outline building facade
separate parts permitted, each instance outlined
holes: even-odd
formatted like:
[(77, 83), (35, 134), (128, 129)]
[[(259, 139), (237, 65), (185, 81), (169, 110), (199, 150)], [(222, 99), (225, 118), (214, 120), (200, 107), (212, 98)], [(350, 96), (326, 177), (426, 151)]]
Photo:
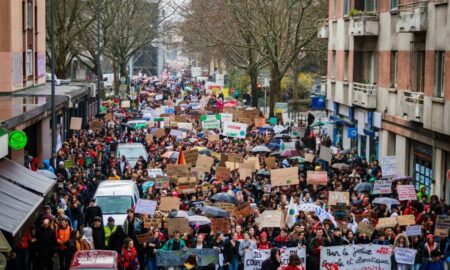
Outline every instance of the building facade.
[(360, 155), (365, 156), (368, 160), (386, 156), (396, 156), (398, 175), (409, 175), (413, 177), (416, 187), (424, 184), (431, 193), (440, 196), (446, 194), (446, 201), (450, 202), (450, 184), (447, 183), (446, 174), (450, 167), (450, 10), (448, 0), (329, 0), (329, 16), (327, 20), (320, 22), (318, 32), (319, 38), (328, 38), (328, 66), (327, 77), (321, 82), (327, 93), (327, 109), (335, 123), (331, 129), (332, 140), (346, 149), (357, 148)]

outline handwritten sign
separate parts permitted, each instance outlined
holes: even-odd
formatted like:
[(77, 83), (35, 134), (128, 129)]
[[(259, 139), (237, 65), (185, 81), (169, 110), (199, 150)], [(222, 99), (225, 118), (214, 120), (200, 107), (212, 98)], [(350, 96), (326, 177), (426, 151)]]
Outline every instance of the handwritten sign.
[(448, 237), (448, 232), (450, 228), (450, 216), (440, 215), (438, 215), (436, 220), (436, 224), (434, 234), (435, 236), (444, 237)]
[(89, 126), (91, 130), (102, 130), (103, 128), (103, 122), (101, 121), (95, 120), (90, 122)]
[(414, 225), (412, 226), (407, 226), (406, 229), (406, 235), (409, 236), (420, 236), (421, 234), (421, 226), (419, 225)]
[(278, 186), (282, 186), (295, 185), (299, 184), (298, 172), (298, 168), (296, 167), (292, 167), (290, 168), (274, 169), (270, 170), (270, 175), (272, 187)]
[(371, 244), (373, 245), (361, 245), (339, 246), (322, 247), (320, 253), (320, 261), (321, 269), (330, 269), (334, 265), (338, 265), (339, 270), (355, 270), (372, 269), (376, 264), (376, 269), (391, 269), (391, 254), (389, 246), (377, 245)]
[(183, 153), (186, 163), (192, 165), (190, 166), (195, 166), (197, 162), (197, 157), (198, 159), (199, 154), (197, 149), (191, 149), (193, 150), (184, 151)]
[(147, 229), (154, 228), (161, 228), (162, 220), (161, 218), (144, 218), (143, 221), (144, 223), (143, 227)]
[(234, 215), (239, 219), (240, 218), (244, 218), (248, 216), (253, 215), (253, 210), (251, 207), (250, 202), (247, 202), (235, 207), (234, 211)]
[(151, 215), (152, 217), (155, 213), (157, 202), (155, 201), (148, 200), (142, 199), (138, 199), (135, 206), (135, 213)]
[(392, 192), (392, 181), (388, 180), (378, 180), (374, 182), (373, 192), (371, 193), (376, 194), (391, 194)]
[(275, 157), (269, 157), (265, 159), (265, 162), (267, 169), (271, 169), (275, 168), (275, 161), (276, 161)]
[(121, 108), (130, 108), (131, 106), (131, 102), (128, 100), (123, 100), (125, 101), (121, 101)]
[(228, 181), (230, 178), (230, 169), (225, 167), (217, 167), (216, 171), (216, 175), (215, 178), (220, 181)]
[(235, 204), (231, 203), (223, 202), (215, 202), (214, 205), (215, 206), (221, 209), (226, 211), (231, 214), (233, 213), (235, 208)]
[(221, 233), (225, 233), (225, 234), (230, 232), (230, 222), (229, 218), (211, 218), (211, 233), (215, 233), (219, 232)]
[(167, 177), (156, 177), (154, 181), (154, 188), (157, 189), (168, 189), (170, 186), (169, 178)]
[(166, 168), (167, 174), (170, 176), (181, 177), (185, 177), (189, 176), (189, 165), (185, 164), (168, 164)]
[(70, 124), (70, 129), (73, 130), (81, 130), (82, 126), (82, 118), (78, 117), (71, 117)]
[[(265, 270), (261, 268), (262, 263), (270, 257), (270, 249), (264, 250), (252, 249), (245, 252), (244, 260), (245, 270)], [(300, 259), (301, 266), (306, 269), (306, 249), (302, 247), (292, 247), (290, 248), (285, 248), (281, 249), (281, 255), (280, 257), (282, 265), (287, 265), (289, 262), (289, 258), (290, 254), (297, 254)]]
[(259, 158), (257, 157), (247, 157), (244, 161), (244, 163), (248, 164), (252, 164), (254, 165), (254, 169), (259, 170), (260, 168)]
[(168, 232), (169, 236), (172, 236), (175, 231), (177, 231), (181, 233), (179, 234), (189, 233), (192, 231), (191, 230), (189, 226), (189, 223), (187, 218), (169, 218), (168, 220), (167, 218)]
[(266, 124), (266, 119), (264, 118), (258, 117), (254, 119), (255, 128), (256, 127), (264, 127)]
[(252, 169), (250, 168), (239, 168), (239, 172), (240, 180), (244, 180), (248, 177), (252, 178)]
[(416, 249), (413, 249), (396, 247), (395, 250), (395, 259), (398, 264), (406, 264), (410, 265), (414, 264), (417, 251)]
[(323, 146), (321, 146), (320, 149), (320, 153), (319, 157), (320, 159), (328, 162), (331, 163), (332, 157), (332, 152), (331, 148)]
[(357, 226), (357, 229), (359, 233), (366, 234), (366, 235), (370, 239), (373, 234), (375, 230), (375, 227), (373, 225), (363, 222), (359, 222)]
[(179, 198), (175, 197), (161, 197), (160, 202), (159, 210), (162, 211), (170, 211), (174, 209), (175, 210), (179, 210), (180, 205), (180, 201)]
[(178, 179), (178, 184), (177, 182), (178, 189), (180, 192), (180, 193), (184, 194), (195, 193), (196, 189), (197, 181), (196, 177), (184, 177)]
[(330, 191), (328, 199), (329, 205), (337, 205), (338, 203), (342, 203), (348, 205), (350, 200), (349, 199), (349, 192)]
[(378, 221), (378, 226), (382, 227), (383, 228), (395, 227), (397, 224), (397, 218), (395, 217), (389, 217), (385, 218), (379, 218)]
[(257, 219), (261, 228), (280, 228), (282, 225), (283, 218), (283, 214), (281, 210), (265, 210)]
[(402, 215), (397, 217), (398, 224), (401, 226), (405, 226), (414, 225), (416, 224), (415, 220), (415, 216), (413, 215)]
[(386, 177), (387, 176), (395, 176), (397, 173), (397, 163), (396, 156), (383, 156), (380, 161), (380, 165), (382, 169), (382, 175)]
[(315, 157), (314, 154), (306, 153), (305, 156), (304, 160), (307, 162), (311, 162), (311, 163), (313, 162)]
[(223, 125), (223, 129), (222, 133), (225, 137), (226, 136), (234, 138), (240, 138), (244, 139), (246, 135), (247, 125), (248, 124), (244, 124), (235, 122), (224, 122)]
[(327, 173), (328, 172), (320, 171), (307, 171), (307, 182), (308, 184), (317, 185), (327, 185), (328, 180)]
[(150, 235), (148, 234), (137, 234), (136, 237), (137, 241), (139, 244), (143, 244), (147, 242), (150, 238)]
[(228, 161), (237, 163), (241, 163), (243, 162), (243, 158), (242, 154), (232, 153), (230, 153), (226, 156), (228, 156)]
[(398, 185), (397, 188), (398, 195), (399, 199), (399, 201), (416, 200), (417, 200), (417, 196), (414, 185)]
[(198, 249), (191, 248), (186, 251), (182, 250), (170, 251), (155, 250), (156, 254), (156, 263), (158, 267), (172, 267), (183, 266), (186, 260), (189, 255), (195, 255), (197, 259), (197, 266), (202, 267), (207, 267), (212, 264), (213, 265), (218, 264), (219, 255), (219, 251), (215, 249), (206, 248)]
[(154, 134), (158, 139), (162, 138), (162, 137), (166, 136), (165, 130), (160, 128), (158, 130), (157, 128)]
[(203, 155), (199, 155), (197, 158), (196, 167), (196, 171), (200, 173), (210, 172), (211, 168), (212, 167), (214, 163), (214, 159), (211, 157), (210, 157)]

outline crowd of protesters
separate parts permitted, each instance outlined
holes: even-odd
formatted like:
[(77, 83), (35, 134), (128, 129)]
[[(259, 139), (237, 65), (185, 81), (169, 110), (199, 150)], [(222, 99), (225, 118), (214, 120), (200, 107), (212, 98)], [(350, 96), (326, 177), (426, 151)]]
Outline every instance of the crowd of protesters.
[[(49, 170), (57, 176), (57, 185), (53, 196), (36, 222), (20, 240), (17, 246), (8, 258), (8, 269), (18, 269), (67, 270), (74, 252), (85, 250), (114, 250), (120, 253), (124, 269), (158, 269), (155, 250), (172, 251), (177, 250), (209, 248), (217, 249), (223, 258), (220, 264), (198, 267), (196, 256), (189, 256), (182, 269), (244, 269), (243, 260), (246, 251), (250, 249), (270, 250), (270, 256), (262, 265), (262, 269), (325, 269), (320, 264), (321, 247), (372, 243), (385, 246), (412, 248), (417, 250), (415, 261), (410, 265), (398, 264), (392, 257), (392, 269), (444, 269), (450, 256), (450, 243), (447, 239), (433, 236), (437, 215), (448, 215), (450, 211), (443, 198), (428, 194), (425, 186), (417, 191), (417, 201), (403, 201), (397, 205), (374, 204), (373, 200), (377, 197), (368, 190), (358, 191), (354, 187), (361, 182), (373, 185), (375, 181), (384, 179), (382, 171), (377, 161), (358, 156), (355, 150), (348, 151), (336, 150), (329, 164), (318, 159), (317, 145), (332, 146), (330, 138), (320, 129), (313, 128), (314, 116), (309, 114), (304, 134), (285, 141), (297, 141), (295, 150), (303, 157), (307, 153), (315, 154), (315, 159), (311, 162), (263, 152), (256, 153), (252, 151), (254, 146), (270, 144), (276, 134), (270, 129), (260, 130), (250, 124), (245, 139), (222, 138), (217, 141), (209, 141), (198, 119), (188, 117), (194, 113), (192, 107), (186, 106), (178, 114), (185, 114), (195, 126), (186, 139), (180, 140), (168, 134), (158, 139), (155, 135), (150, 142), (146, 139), (152, 127), (147, 127), (131, 131), (123, 128), (121, 124), (131, 119), (142, 118), (141, 110), (162, 106), (174, 106), (181, 103), (188, 104), (207, 95), (202, 84), (195, 84), (192, 92), (185, 92), (179, 88), (172, 89), (140, 81), (135, 83), (140, 90), (132, 100), (132, 108), (121, 108), (119, 99), (104, 104), (104, 115), (110, 115), (112, 119), (103, 121), (103, 129), (94, 131), (90, 129), (75, 131), (57, 152), (56, 167), (51, 166), (52, 161), (27, 158), (26, 166), (33, 170)], [(161, 227), (143, 228), (144, 217), (130, 208), (124, 224), (117, 224), (112, 216), (107, 219), (107, 224), (103, 224), (102, 211), (93, 197), (97, 187), (101, 181), (123, 179), (135, 181), (142, 197), (159, 202), (161, 197), (172, 196), (180, 198), (180, 209), (201, 215), (201, 210), (196, 208), (195, 201), (210, 202), (213, 195), (222, 192), (234, 196), (239, 203), (250, 202), (255, 213), (241, 220), (230, 216), (231, 228), (230, 232), (217, 232), (213, 234), (207, 225), (192, 229), (191, 233), (176, 232), (168, 236), (167, 223), (170, 213), (157, 211), (156, 215), (162, 218)], [(177, 163), (177, 159), (161, 157), (168, 151), (186, 151), (199, 145), (219, 154), (238, 153), (244, 157), (255, 156), (259, 157), (260, 169), (241, 181), (237, 170), (231, 171), (228, 181), (218, 181), (215, 177), (215, 172), (220, 160), (215, 155), (215, 163), (207, 173), (197, 176), (199, 186), (206, 181), (210, 184), (207, 189), (197, 188), (193, 194), (181, 194), (173, 183), (167, 188), (148, 187), (144, 193), (143, 184), (152, 180), (147, 169), (160, 167), (165, 173), (168, 164)], [(336, 219), (322, 221), (312, 212), (299, 211), (293, 225), (276, 228), (261, 228), (255, 218), (266, 210), (280, 209), (285, 212), (292, 197), (296, 205), (313, 203), (330, 212)], [(271, 188), (269, 176), (265, 159), (272, 156), (276, 157), (275, 168), (298, 167), (299, 184)], [(409, 237), (405, 234), (405, 226), (384, 227), (376, 226), (379, 218), (413, 214), (422, 231), (421, 235)], [(118, 158), (115, 152), (118, 144), (127, 142), (142, 143), (147, 148), (149, 156), (147, 160), (142, 157), (132, 167), (125, 156)], [(350, 191), (350, 201), (344, 211), (336, 211), (327, 203), (329, 191)], [(296, 255), (290, 256), (288, 265), (281, 265), (280, 250), (287, 247), (306, 247), (306, 263), (302, 263)], [(309, 186), (306, 175), (308, 170), (328, 172), (328, 184), (321, 186)], [(217, 97), (211, 94), (207, 107), (223, 110), (225, 101), (222, 94)], [(370, 237), (358, 231), (358, 222), (375, 225), (375, 231)], [(411, 182), (409, 177), (393, 182), (391, 197), (396, 198), (396, 186)], [(302, 123), (284, 122), (280, 119), (279, 126), (287, 132)], [(139, 244), (135, 236), (144, 233), (151, 235), (146, 243)], [(348, 166), (343, 169), (334, 169), (332, 164), (343, 163)], [(73, 165), (69, 166), (67, 160), (73, 160)], [(156, 95), (162, 95), (162, 99), (156, 100)], [(337, 265), (328, 269), (338, 269)]]

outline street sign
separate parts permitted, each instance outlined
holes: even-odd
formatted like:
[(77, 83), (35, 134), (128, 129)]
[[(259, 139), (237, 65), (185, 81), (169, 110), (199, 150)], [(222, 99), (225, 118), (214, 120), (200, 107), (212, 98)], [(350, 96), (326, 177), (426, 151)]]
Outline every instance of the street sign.
[(348, 138), (356, 138), (358, 134), (357, 128), (350, 128), (349, 126), (348, 131)]

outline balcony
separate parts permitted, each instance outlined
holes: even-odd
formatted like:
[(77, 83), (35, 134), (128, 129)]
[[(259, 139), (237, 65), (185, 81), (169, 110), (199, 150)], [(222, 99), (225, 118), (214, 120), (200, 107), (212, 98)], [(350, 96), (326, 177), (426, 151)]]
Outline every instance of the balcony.
[(318, 24), (318, 38), (325, 39), (329, 38), (329, 27), (328, 20), (320, 20)]
[(349, 36), (378, 36), (379, 32), (379, 21), (378, 23), (379, 18), (377, 13), (369, 12), (360, 12), (351, 16), (349, 28)]
[(320, 93), (320, 95), (326, 96), (327, 92), (327, 76), (321, 76)]
[(424, 0), (417, 1), (405, 4), (399, 5), (398, 10), (399, 8), (399, 15), (396, 26), (396, 33), (422, 32), (427, 30), (427, 16), (428, 14), (427, 9), (428, 1)]
[(424, 94), (420, 92), (416, 92), (400, 91), (400, 99), (401, 103), (400, 108), (400, 116), (408, 120), (414, 121), (416, 122), (423, 123), (424, 100)]
[(376, 109), (377, 107), (377, 85), (373, 84), (355, 83), (354, 81), (352, 89), (353, 93), (353, 105), (355, 105), (368, 109)]

